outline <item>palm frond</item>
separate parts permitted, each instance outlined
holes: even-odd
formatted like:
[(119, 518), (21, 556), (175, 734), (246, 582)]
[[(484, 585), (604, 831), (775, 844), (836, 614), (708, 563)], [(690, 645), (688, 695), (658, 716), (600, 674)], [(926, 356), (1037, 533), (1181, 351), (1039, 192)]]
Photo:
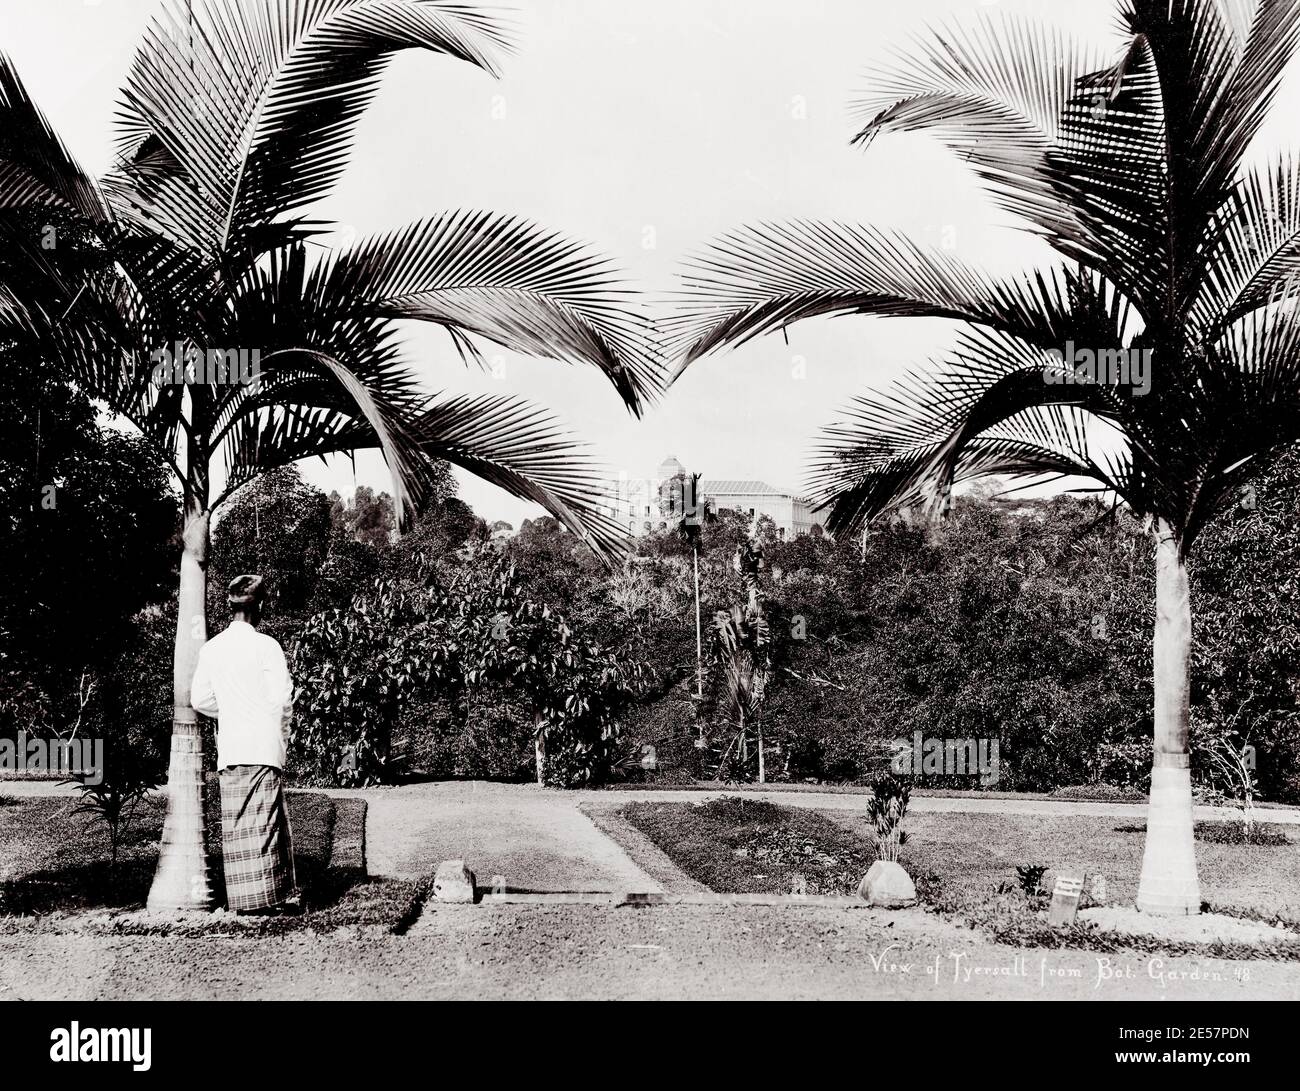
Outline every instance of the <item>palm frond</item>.
[(666, 355), (679, 359), (672, 377), (674, 381), (695, 360), (723, 346), (734, 345), (801, 320), (820, 315), (857, 314), (946, 318), (1006, 330), (1050, 347), (1059, 340), (1043, 316), (1052, 311), (1064, 292), (1067, 277), (1039, 275), (1023, 284), (1002, 283), (940, 251), (921, 246), (906, 237), (868, 227), (801, 221), (788, 224), (764, 224), (740, 230), (715, 242), (707, 252), (689, 263), (681, 310), (664, 324)]
[(237, 491), (263, 473), (306, 459), (379, 447), (379, 437), (360, 414), (288, 402), (250, 407), (231, 423), (223, 435), (221, 446), (224, 462), (223, 490), (214, 500), (212, 508), (218, 507)]
[(593, 549), (607, 564), (619, 560), (630, 547), (625, 531), (614, 519), (602, 513), (593, 498), (602, 491), (600, 475), (552, 418), (520, 399), (493, 395), (464, 395), (430, 404), (411, 425), (420, 450), (430, 457), (445, 460), (518, 497), (539, 504)]
[(1167, 107), (1170, 147), (1178, 150), (1178, 161), (1169, 165), (1186, 175), (1176, 187), (1184, 205), (1180, 227), (1205, 224), (1232, 188), (1239, 165), (1274, 101), (1284, 73), (1300, 44), (1300, 7), (1291, 0), (1131, 0), (1125, 13), (1133, 33), (1144, 36), (1151, 47)]
[[(935, 32), (873, 85), (859, 142), (887, 131), (929, 131), (970, 163), (1004, 206), (1023, 216), (1072, 262), (1067, 268), (1008, 284), (873, 229), (805, 224), (750, 227), (725, 238), (693, 265), (683, 303), (666, 340), (686, 365), (703, 354), (815, 315), (855, 313), (949, 318), (964, 323), (955, 350), (936, 367), (856, 400), (845, 419), (825, 430), (810, 479), (815, 505), (829, 511), (828, 530), (850, 532), (891, 507), (940, 507), (955, 482), (993, 475), (1031, 481), (1084, 478), (1173, 529), (1184, 554), (1233, 489), (1278, 449), (1300, 439), (1300, 182), (1290, 159), (1241, 177), (1240, 166), (1300, 42), (1300, 5), (1291, 0), (1121, 0), (1126, 47), (1115, 63), (1091, 68), (1049, 33), (1003, 19)], [(1112, 373), (1067, 377), (1062, 355), (1072, 343), (1111, 367), (1134, 351), (1150, 380)]]
[[(221, 321), (208, 335), (219, 343), (256, 348), (261, 358), (255, 381), (193, 390), (190, 395), (208, 408), (213, 449), (224, 450), (228, 476), (259, 471), (262, 447), (273, 457), (277, 441), (300, 451), (306, 436), (318, 433), (330, 452), (339, 434), (353, 435), (358, 427), (370, 437), (366, 446), (379, 446), (392, 475), (395, 503), (402, 515), (421, 505), (429, 491), (427, 469), (409, 430), (409, 421), (425, 401), (412, 369), (402, 357), (396, 334), (380, 319), (347, 314), (334, 299), (316, 293), (306, 246), (300, 243), (270, 253), (267, 260), (246, 270), (227, 298)], [(250, 455), (250, 438), (260, 445)]]
[(1133, 302), (1150, 327), (1169, 318), (1168, 290), (1177, 254), (1171, 252), (1170, 189), (1165, 140), (1167, 119), (1160, 78), (1148, 41), (1139, 34), (1116, 66), (1081, 78), (1063, 113), (1058, 147), (1047, 154), (1058, 187), (1068, 196), (1087, 232), (1096, 262)]
[(349, 308), (374, 317), (428, 321), (478, 336), (518, 352), (597, 366), (610, 381), (635, 415), (661, 387), (660, 369), (649, 348), (648, 323), (634, 308), (634, 294), (619, 283), (607, 260), (588, 252), (585, 247), (519, 218), (487, 212), (450, 212), (364, 242), (340, 255), (319, 276), (315, 290), (325, 299), (347, 300)]
[(1088, 447), (1084, 415), (1061, 405), (1029, 409), (1006, 421), (997, 432), (968, 439), (956, 452), (949, 467), (940, 466), (945, 453), (942, 443), (917, 437), (937, 434), (919, 417), (902, 423), (896, 435), (879, 427), (879, 408), (871, 396), (856, 399), (850, 419), (826, 428), (809, 480), (814, 509), (827, 511), (826, 529), (833, 534), (853, 534), (882, 513), (905, 508), (919, 508), (934, 514), (940, 512), (953, 484), (985, 477), (1022, 478), (1045, 482), (1053, 478), (1086, 477), (1102, 482), (1105, 488), (1118, 488), (1124, 477), (1124, 455), (1120, 453), (1107, 460), (1095, 458)]
[(1103, 193), (1105, 218), (1113, 223), (1108, 260), (1127, 262), (1145, 283), (1126, 285), (1152, 321), (1177, 329), (1201, 288), (1206, 252), (1216, 250), (1224, 222), (1223, 209), (1234, 197), (1238, 167), (1274, 99), (1283, 72), (1300, 42), (1300, 9), (1290, 0), (1127, 0), (1122, 13), (1134, 38), (1125, 82), (1133, 88), (1120, 126), (1105, 120), (1092, 150), (1077, 144), (1070, 150), (1083, 160), (1079, 191), (1082, 200), (1100, 183), (1110, 187)]
[(59, 204), (94, 222), (106, 218), (105, 202), (93, 180), (83, 171), (51, 128), (43, 114), (31, 99), (10, 59), (0, 52), (0, 209), (14, 209), (36, 204)]
[(915, 39), (870, 74), (870, 88), (853, 105), (854, 115), (866, 122), (852, 139), (865, 146), (883, 132), (928, 131), (975, 170), (1001, 206), (1031, 222), (1073, 258), (1088, 253), (1088, 237), (1071, 202), (1065, 199), (1048, 167), (1047, 152), (1056, 147), (1066, 106), (1082, 77), (1100, 67), (1100, 61), (1056, 29), (1005, 15), (983, 18), (970, 25), (952, 24)]
[(1215, 339), (1226, 327), (1253, 309), (1266, 305), (1280, 290), (1300, 276), (1300, 172), (1293, 157), (1278, 157), (1269, 167), (1248, 171), (1239, 184), (1236, 197), (1225, 212), (1226, 224), (1218, 234), (1218, 246), (1206, 255), (1206, 275), (1192, 313), (1195, 323), (1205, 339)]
[[(327, 373), (346, 394), (374, 438), (372, 445), (381, 450), (392, 479), (394, 506), (401, 512), (406, 512), (419, 506), (424, 494), (421, 461), (412, 455), (417, 442), (401, 405), (395, 405), (344, 363), (327, 353), (307, 348), (280, 350), (292, 363), (313, 365)], [(277, 354), (271, 354), (263, 363), (273, 363)]]
[(151, 23), (129, 74), (119, 110), (118, 150), (121, 163), (108, 188), (115, 205), (128, 216), (209, 255), (239, 248), (245, 233), (328, 193), (344, 168), (356, 122), (372, 101), (392, 54), (417, 47), (445, 54), (495, 72), (494, 53), (508, 44), (504, 31), (489, 16), (469, 6), (430, 0), (171, 0), (162, 14)]

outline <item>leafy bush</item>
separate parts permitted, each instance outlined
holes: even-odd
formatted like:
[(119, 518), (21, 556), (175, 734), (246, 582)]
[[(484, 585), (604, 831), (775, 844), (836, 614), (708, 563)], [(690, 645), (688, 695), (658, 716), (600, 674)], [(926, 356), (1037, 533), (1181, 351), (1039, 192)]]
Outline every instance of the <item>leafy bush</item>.
[(1248, 844), (1270, 846), (1281, 846), (1291, 843), (1285, 827), (1279, 825), (1251, 824), (1232, 822), (1197, 822), (1194, 827), (1195, 839), (1209, 843), (1235, 845)]
[(404, 704), (417, 689), (456, 672), (452, 648), (445, 635), (446, 599), (437, 587), (413, 591), (378, 578), (345, 609), (332, 609), (310, 617), (293, 648), (291, 672), (296, 682), (293, 741), (306, 757), (310, 782), (348, 786), (381, 783), (392, 778), (390, 766), (392, 733)]
[(393, 747), (407, 770), (436, 778), (465, 778), (525, 781), (533, 776), (533, 741), (531, 720), (522, 706), (512, 701), (505, 689), (484, 685), (464, 689), (459, 701), (433, 695), (418, 695), (400, 714)]
[[(571, 787), (607, 778), (617, 752), (621, 715), (645, 686), (645, 666), (630, 647), (604, 645), (576, 631), (560, 613), (524, 597), (512, 565), (485, 553), (444, 582), (435, 567), (421, 561), (405, 583), (379, 578), (345, 610), (330, 610), (311, 618), (294, 647), (292, 669), (300, 690), (295, 706), (296, 737), (317, 783), (367, 784), (392, 780), (396, 770), (392, 741), (399, 726), (407, 763), (416, 749), (440, 771), (479, 772), (486, 761), (496, 775), (513, 775), (528, 758), (528, 743), (539, 739), (539, 777), (549, 784)], [(415, 720), (419, 708), (438, 714), (430, 721)]]
[(1043, 879), (1048, 869), (1046, 866), (1036, 865), (1023, 865), (1016, 868), (1017, 880), (1022, 893), (1028, 898), (1032, 899), (1043, 893), (1042, 886)]
[[(658, 699), (645, 700), (630, 706), (625, 714), (623, 736), (626, 759), (616, 763), (613, 772), (628, 779), (662, 782), (688, 782), (705, 775), (696, 725), (697, 703), (689, 696), (693, 689), (693, 679), (689, 679)], [(646, 746), (654, 756), (653, 768), (644, 767), (641, 760), (647, 755)]]
[(534, 602), (518, 601), (504, 623), (504, 637), (487, 676), (512, 688), (526, 707), (531, 709), (535, 736), (539, 741), (540, 781), (556, 787), (576, 787), (607, 780), (619, 749), (622, 715), (647, 685), (646, 668), (633, 649), (603, 645), (574, 631), (562, 616)]

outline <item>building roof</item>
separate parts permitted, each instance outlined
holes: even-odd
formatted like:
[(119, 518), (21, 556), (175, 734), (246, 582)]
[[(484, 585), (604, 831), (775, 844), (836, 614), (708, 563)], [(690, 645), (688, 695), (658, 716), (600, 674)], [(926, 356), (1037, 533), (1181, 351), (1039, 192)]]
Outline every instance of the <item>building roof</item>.
[(660, 478), (669, 478), (684, 473), (685, 469), (683, 465), (675, 456), (669, 455), (660, 464), (658, 469)]
[(707, 496), (772, 496), (795, 497), (795, 494), (776, 488), (762, 481), (752, 480), (725, 479), (721, 480), (701, 480), (698, 491)]

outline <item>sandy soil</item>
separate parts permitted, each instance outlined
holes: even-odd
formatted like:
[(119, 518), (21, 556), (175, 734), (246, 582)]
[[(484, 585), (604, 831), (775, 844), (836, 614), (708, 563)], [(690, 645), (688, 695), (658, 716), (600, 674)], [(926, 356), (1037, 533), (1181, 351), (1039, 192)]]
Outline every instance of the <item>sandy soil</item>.
[(1128, 906), (1106, 906), (1086, 909), (1079, 912), (1078, 917), (1081, 922), (1094, 924), (1100, 929), (1130, 935), (1145, 935), (1178, 942), (1205, 943), (1217, 942), (1234, 943), (1282, 943), (1300, 938), (1296, 933), (1283, 928), (1252, 920), (1248, 920), (1217, 913), (1203, 913), (1193, 916), (1150, 916)]
[(722, 907), (612, 908), (595, 906), (432, 906), (409, 933), (401, 937), (372, 930), (344, 929), (329, 935), (293, 934), (256, 941), (242, 937), (118, 937), (44, 933), (0, 938), (0, 999), (210, 998), (215, 999), (617, 998), (1128, 999), (1300, 999), (1300, 976), (1286, 963), (1093, 954), (1079, 951), (1034, 951), (1001, 947), (920, 911), (841, 910), (820, 908)]

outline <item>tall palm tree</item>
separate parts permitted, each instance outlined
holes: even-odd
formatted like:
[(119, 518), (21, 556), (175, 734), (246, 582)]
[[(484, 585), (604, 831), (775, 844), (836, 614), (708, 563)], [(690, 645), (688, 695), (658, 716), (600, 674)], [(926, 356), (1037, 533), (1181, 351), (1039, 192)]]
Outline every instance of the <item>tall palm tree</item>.
[[(201, 745), (189, 689), (198, 651), (206, 638), (206, 569), (211, 515), (226, 498), (260, 473), (309, 457), (377, 448), (387, 463), (403, 514), (431, 496), (444, 460), (546, 508), (603, 556), (620, 549), (621, 533), (591, 502), (597, 479), (552, 420), (524, 402), (501, 396), (437, 397), (421, 390), (418, 370), (403, 358), (397, 324), (406, 319), (444, 326), (462, 360), (479, 360), (473, 337), (533, 355), (595, 365), (635, 415), (657, 386), (657, 369), (641, 351), (642, 325), (606, 262), (575, 243), (514, 217), (483, 212), (445, 212), (339, 251), (309, 249), (327, 224), (303, 218), (302, 209), (328, 193), (346, 166), (352, 134), (394, 54), (411, 47), (441, 53), (493, 73), (509, 39), (497, 21), (468, 6), (431, 0), (173, 0), (146, 31), (120, 99), (116, 165), (98, 181), (79, 168), (30, 99), (8, 59), (0, 64), (0, 348), (39, 357), (140, 430), (175, 473), (183, 498), (184, 524), (174, 668), (174, 716), (168, 811), (150, 907), (203, 908), (214, 902), (202, 840)], [(261, 354), (254, 374), (212, 375), (237, 350)]]
[(765, 783), (765, 755), (761, 715), (772, 668), (773, 646), (771, 629), (760, 598), (760, 573), (764, 565), (762, 550), (751, 529), (751, 536), (738, 544), (732, 565), (740, 575), (747, 593), (747, 602), (715, 613), (714, 624), (715, 653), (722, 675), (721, 714), (735, 731), (719, 762), (719, 771), (728, 766), (734, 749), (735, 760), (742, 768), (748, 764), (750, 731), (755, 733), (759, 783)]
[[(1289, 157), (1250, 169), (1243, 163), (1300, 40), (1300, 6), (1293, 0), (1122, 0), (1122, 46), (1109, 61), (1092, 59), (1057, 32), (1005, 17), (935, 31), (878, 75), (854, 141), (864, 145), (884, 131), (928, 131), (968, 164), (996, 201), (1051, 246), (1052, 261), (1023, 276), (1003, 280), (886, 231), (837, 224), (764, 225), (727, 236), (696, 262), (670, 342), (682, 368), (711, 351), (815, 315), (858, 314), (940, 317), (960, 323), (953, 351), (883, 392), (866, 394), (824, 437), (813, 476), (834, 532), (851, 532), (892, 507), (942, 504), (953, 481), (989, 475), (1090, 482), (1146, 518), (1154, 540), (1157, 575), (1154, 665), (1154, 753), (1147, 837), (1137, 906), (1146, 913), (1199, 913), (1188, 752), (1189, 659), (1193, 642), (1186, 559), (1207, 522), (1273, 454), (1300, 437), (1300, 333), (1295, 276), (1300, 272), (1300, 174)], [(1121, 364), (1151, 365), (1149, 389)]]
[(766, 618), (752, 603), (748, 606), (734, 605), (729, 610), (716, 612), (714, 622), (715, 653), (721, 672), (721, 691), (719, 711), (733, 732), (724, 749), (718, 765), (719, 777), (734, 762), (743, 769), (748, 763), (751, 732), (755, 733), (758, 763), (758, 783), (765, 783), (765, 758), (763, 744), (761, 713), (771, 666), (771, 634)]
[(662, 492), (666, 490), (670, 494), (668, 515), (676, 515), (671, 527), (673, 534), (692, 550), (696, 642), (697, 650), (697, 697), (703, 697), (703, 672), (702, 629), (699, 575), (699, 551), (703, 527), (707, 517), (707, 507), (701, 502), (698, 494), (701, 473), (679, 474), (661, 487), (660, 507), (664, 507)]

